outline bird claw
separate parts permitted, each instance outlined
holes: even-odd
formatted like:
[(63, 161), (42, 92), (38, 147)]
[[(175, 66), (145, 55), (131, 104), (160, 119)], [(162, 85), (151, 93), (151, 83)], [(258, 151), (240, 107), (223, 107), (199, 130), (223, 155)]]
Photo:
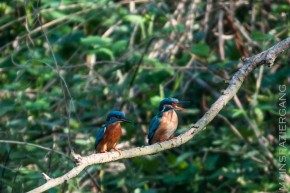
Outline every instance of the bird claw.
[(117, 148), (116, 147), (112, 148), (119, 153), (121, 155), (122, 155), (121, 151)]
[(166, 140), (164, 138), (160, 138), (159, 141), (160, 143)]
[(171, 136), (168, 140), (174, 139), (178, 138), (176, 136)]

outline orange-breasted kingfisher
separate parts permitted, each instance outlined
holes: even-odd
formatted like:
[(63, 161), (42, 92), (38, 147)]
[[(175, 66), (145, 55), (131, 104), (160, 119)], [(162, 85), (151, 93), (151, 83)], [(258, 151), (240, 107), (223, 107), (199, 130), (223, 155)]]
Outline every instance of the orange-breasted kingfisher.
[(160, 102), (159, 109), (159, 113), (151, 120), (149, 128), (148, 141), (149, 144), (151, 144), (168, 140), (174, 138), (173, 135), (177, 128), (178, 124), (178, 117), (175, 111), (176, 110), (185, 110), (177, 105), (182, 103), (186, 103), (189, 101), (179, 101), (178, 99), (174, 98), (165, 98)]
[(117, 143), (119, 140), (122, 134), (122, 129), (120, 123), (122, 122), (126, 122), (130, 123), (131, 121), (125, 116), (123, 112), (115, 110), (114, 110), (108, 114), (107, 117), (105, 125), (99, 129), (96, 138), (95, 144), (95, 148), (96, 152), (99, 152), (104, 153), (112, 149), (119, 152), (121, 154), (120, 150), (116, 148)]

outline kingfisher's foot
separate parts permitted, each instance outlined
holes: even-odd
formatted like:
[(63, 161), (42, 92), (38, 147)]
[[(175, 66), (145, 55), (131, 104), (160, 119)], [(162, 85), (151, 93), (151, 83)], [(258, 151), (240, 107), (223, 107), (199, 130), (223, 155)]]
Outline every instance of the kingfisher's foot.
[(107, 153), (107, 151), (105, 150), (103, 151), (100, 152), (102, 153)]
[(174, 139), (178, 138), (176, 136), (171, 136), (168, 140)]
[(121, 152), (118, 148), (114, 147), (113, 149), (119, 153), (121, 156), (122, 153)]

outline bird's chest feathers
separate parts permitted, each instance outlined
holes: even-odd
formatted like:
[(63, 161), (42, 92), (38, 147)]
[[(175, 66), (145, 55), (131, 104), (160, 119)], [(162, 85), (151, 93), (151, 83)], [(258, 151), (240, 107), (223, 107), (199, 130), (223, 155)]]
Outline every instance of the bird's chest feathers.
[(104, 137), (105, 138), (109, 141), (117, 142), (119, 139), (122, 133), (122, 132), (121, 128), (120, 123), (116, 123), (112, 124), (108, 125), (108, 126), (105, 132)]
[(175, 130), (177, 128), (178, 122), (178, 118), (176, 112), (173, 110), (169, 110), (171, 111), (164, 112), (161, 120), (162, 125), (164, 125), (165, 126), (167, 130)]

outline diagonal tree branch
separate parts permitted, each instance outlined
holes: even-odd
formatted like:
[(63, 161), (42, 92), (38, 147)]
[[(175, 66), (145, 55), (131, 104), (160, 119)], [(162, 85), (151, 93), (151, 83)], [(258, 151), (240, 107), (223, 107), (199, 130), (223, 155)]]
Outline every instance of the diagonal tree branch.
[(104, 163), (117, 160), (147, 155), (156, 153), (176, 147), (177, 147), (185, 143), (191, 139), (205, 128), (218, 114), (221, 109), (234, 97), (241, 86), (243, 82), (250, 73), (256, 68), (261, 65), (265, 64), (269, 66), (273, 65), (276, 58), (282, 53), (290, 48), (290, 37), (289, 37), (265, 51), (251, 57), (242, 59), (244, 64), (233, 76), (230, 81), (228, 87), (223, 92), (221, 96), (217, 100), (204, 115), (201, 119), (200, 119), (186, 132), (174, 139), (160, 143), (157, 143), (149, 146), (137, 147), (122, 151), (121, 155), (117, 152), (113, 152), (97, 154), (93, 154), (88, 156), (82, 157), (79, 155), (74, 155), (74, 156), (78, 163), (78, 165), (67, 173), (60, 177), (56, 178), (51, 178), (44, 184), (37, 188), (33, 190), (29, 191), (29, 193), (36, 193), (45, 191), (51, 188), (63, 183), (68, 180), (76, 176), (83, 170), (88, 166), (95, 164)]

